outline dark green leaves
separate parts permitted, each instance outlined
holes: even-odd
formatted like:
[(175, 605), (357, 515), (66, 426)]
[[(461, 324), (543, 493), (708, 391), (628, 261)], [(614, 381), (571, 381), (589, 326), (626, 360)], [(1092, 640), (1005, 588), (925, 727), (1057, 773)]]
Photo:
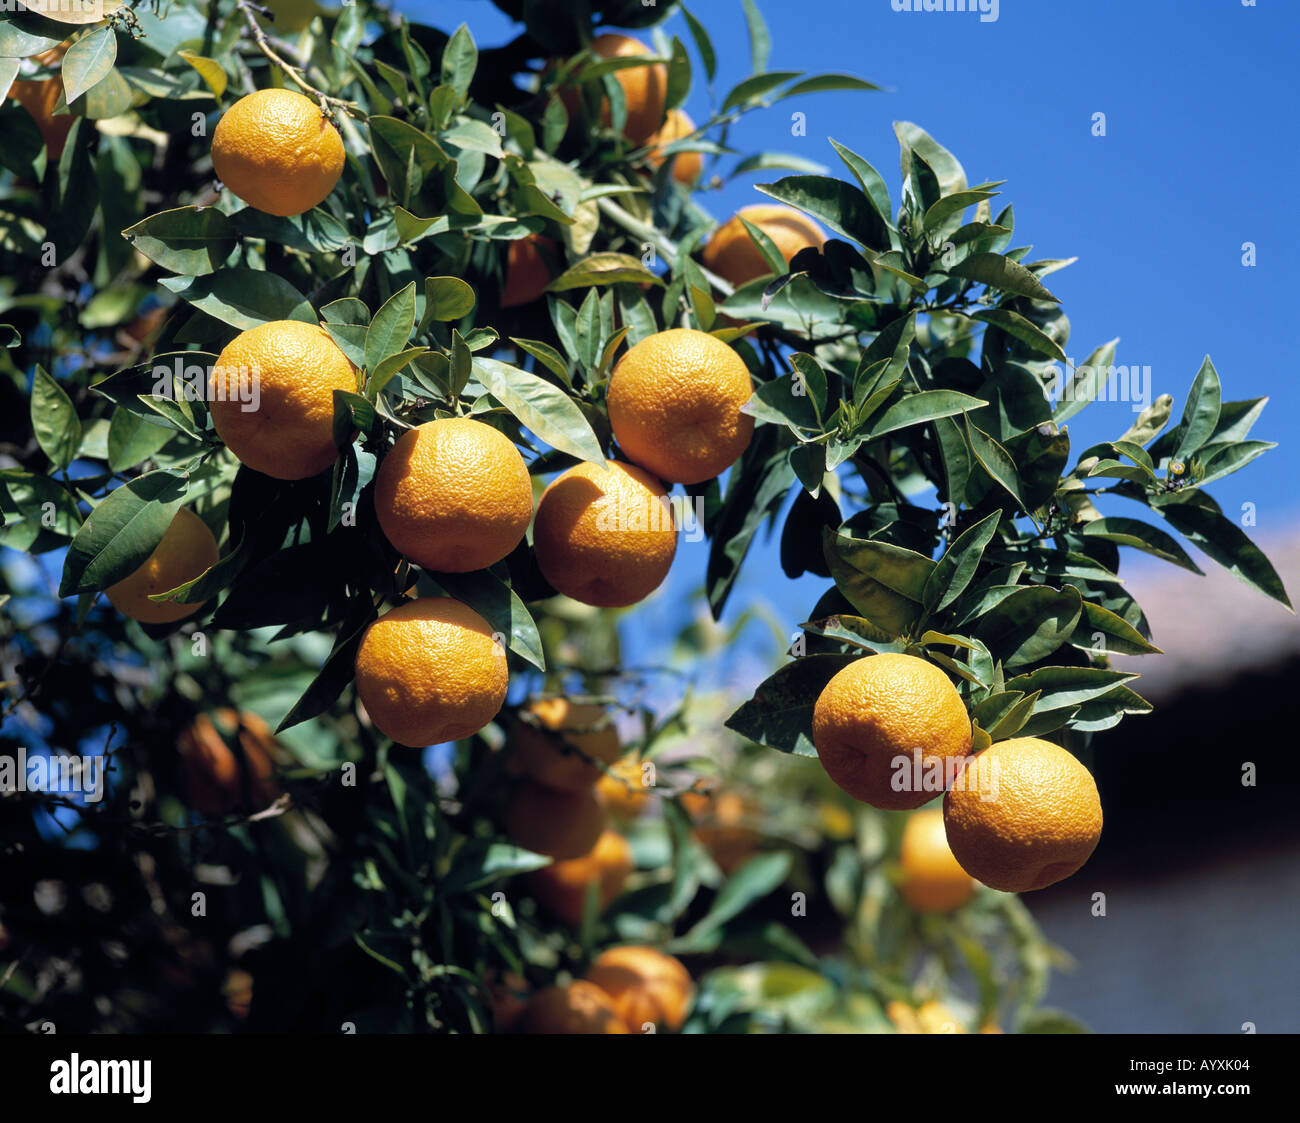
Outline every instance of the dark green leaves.
[(59, 596), (102, 590), (134, 572), (150, 555), (162, 539), (185, 495), (187, 480), (182, 473), (167, 470), (148, 473), (114, 490), (96, 506), (68, 548), (60, 585)]
[(214, 208), (181, 207), (156, 213), (123, 231), (122, 235), (134, 248), (162, 267), (176, 273), (195, 276), (213, 273), (229, 257), (236, 244), (235, 230), (230, 218)]
[(816, 217), (835, 232), (877, 251), (887, 250), (890, 246), (888, 231), (876, 208), (862, 191), (842, 181), (820, 176), (790, 176), (772, 184), (758, 185), (758, 190), (781, 202), (785, 203)]
[(32, 423), (38, 443), (55, 468), (66, 468), (74, 458), (81, 443), (82, 435), (81, 423), (71, 399), (43, 367), (36, 366), (30, 409)]
[(473, 358), (473, 372), (486, 389), (524, 425), (553, 448), (591, 462), (603, 464), (604, 458), (600, 443), (586, 417), (576, 403), (555, 385), (538, 376), (497, 360), (477, 357)]
[(1032, 299), (1059, 303), (1058, 299), (1047, 290), (1033, 273), (1008, 257), (996, 253), (982, 252), (973, 254), (949, 268), (948, 273), (952, 276), (970, 280), (1000, 291)]
[(725, 723), (727, 727), (756, 743), (799, 755), (816, 756), (812, 738), (812, 715), (816, 700), (827, 683), (838, 671), (861, 656), (855, 655), (826, 654), (808, 656), (787, 664), (766, 680), (757, 688), (752, 698), (732, 714)]
[(1207, 355), (1191, 387), (1179, 426), (1180, 437), (1173, 459), (1181, 461), (1193, 454), (1209, 441), (1219, 423), (1221, 408), (1221, 384), (1218, 374)]

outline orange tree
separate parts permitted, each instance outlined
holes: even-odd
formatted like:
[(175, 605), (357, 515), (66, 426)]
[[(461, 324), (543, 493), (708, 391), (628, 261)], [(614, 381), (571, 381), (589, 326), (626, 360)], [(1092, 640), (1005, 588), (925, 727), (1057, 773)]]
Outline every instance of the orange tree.
[[(380, 6), (114, 1), (73, 17), (34, 2), (0, 17), (0, 510), (6, 619), (3, 802), (8, 880), (17, 890), (0, 903), (1, 1000), (7, 1019), (70, 1029), (1064, 1029), (1072, 1024), (1037, 1007), (1057, 955), (1015, 896), (967, 882), (1034, 889), (1073, 871), (1101, 826), (1088, 773), (1067, 750), (1146, 706), (1108, 654), (1154, 652), (1140, 608), (1117, 581), (1121, 546), (1195, 569), (1174, 533), (1284, 603), (1276, 574), (1205, 489), (1270, 447), (1248, 437), (1262, 402), (1226, 400), (1208, 358), (1173, 425), (1163, 396), (1113, 441), (1073, 451), (1065, 425), (1114, 375), (1114, 344), (1066, 364), (1068, 323), (1045, 281), (1065, 261), (1026, 261), (995, 183), (968, 185), (957, 158), (913, 124), (896, 125), (902, 185), (892, 188), (866, 159), (837, 142), (844, 178), (810, 174), (803, 161), (776, 153), (736, 154), (729, 128), (743, 114), (829, 89), (873, 89), (850, 77), (769, 69), (770, 39), (749, 3), (754, 74), (720, 96), (706, 27), (678, 4), (497, 0), (518, 36), (482, 52), (464, 27), (448, 33)], [(819, 573), (833, 584), (778, 647), (792, 656), (733, 714), (703, 672), (763, 609), (723, 627), (689, 620), (660, 669), (624, 666), (616, 610), (650, 595), (674, 563), (676, 533), (698, 516), (711, 547), (702, 586), (713, 621), (720, 618), (757, 530), (785, 511), (781, 561), (789, 575)], [(860, 781), (877, 752), (971, 763), (994, 741), (1013, 793), (991, 814), (978, 801), (952, 803), (946, 836), (881, 808), (913, 808), (940, 794), (927, 778), (898, 799)], [(714, 231), (700, 191), (727, 176), (792, 170), (758, 189), (768, 198)], [(1000, 821), (1054, 823), (1051, 853), (991, 850)], [(103, 789), (79, 786), (92, 767), (41, 777), (33, 762), (68, 754), (108, 764)], [(697, 126), (678, 112), (701, 73), (714, 111)], [(1112, 496), (1136, 503), (1144, 516), (1102, 514)]]

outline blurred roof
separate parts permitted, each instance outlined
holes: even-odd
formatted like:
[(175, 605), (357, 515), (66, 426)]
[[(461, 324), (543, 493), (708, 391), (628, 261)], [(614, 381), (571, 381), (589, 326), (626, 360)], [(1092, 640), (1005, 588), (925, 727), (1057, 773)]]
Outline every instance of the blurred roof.
[[(1199, 687), (1219, 685), (1241, 673), (1268, 670), (1300, 655), (1300, 620), (1282, 605), (1240, 581), (1204, 556), (1194, 558), (1205, 572), (1204, 576), (1147, 559), (1123, 573), (1126, 587), (1144, 609), (1152, 631), (1151, 640), (1165, 655), (1111, 657), (1114, 668), (1140, 672), (1141, 677), (1131, 684), (1138, 693), (1155, 703)], [(1292, 602), (1300, 591), (1300, 528), (1282, 534), (1257, 538), (1258, 544), (1275, 567)]]

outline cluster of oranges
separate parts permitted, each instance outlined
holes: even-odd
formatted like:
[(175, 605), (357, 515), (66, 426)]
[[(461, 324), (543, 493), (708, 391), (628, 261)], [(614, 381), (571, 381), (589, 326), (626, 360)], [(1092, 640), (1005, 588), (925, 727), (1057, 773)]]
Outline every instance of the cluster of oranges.
[(690, 975), (679, 959), (648, 946), (622, 945), (607, 949), (594, 959), (584, 978), (544, 988), (525, 998), (521, 979), (508, 979), (494, 991), (494, 1009), (498, 1030), (525, 1034), (621, 1034), (679, 1030), (686, 1021), (695, 990)]
[(600, 705), (557, 697), (535, 699), (521, 709), (507, 745), (507, 768), (517, 779), (504, 812), (505, 833), (520, 846), (555, 859), (552, 864), (528, 875), (531, 895), (556, 916), (575, 927), (582, 923), (590, 886), (594, 886), (597, 915), (621, 893), (634, 867), (627, 839), (609, 826), (610, 817), (630, 818), (640, 813), (650, 797), (640, 763), (634, 755), (625, 755), (610, 714)]
[[(959, 905), (966, 892), (960, 874), (948, 864), (943, 852), (949, 847), (958, 868), (991, 888), (1012, 892), (1041, 889), (1073, 874), (1086, 862), (1098, 843), (1103, 819), (1099, 796), (1091, 775), (1071, 753), (1047, 741), (1027, 736), (998, 742), (971, 756), (972, 724), (962, 698), (944, 672), (926, 660), (906, 654), (882, 653), (853, 661), (837, 673), (822, 690), (814, 707), (813, 738), (821, 762), (831, 779), (853, 798), (887, 810), (914, 810), (943, 793), (942, 823), (930, 816), (904, 836), (904, 866), (928, 867), (927, 886), (911, 890), (924, 903), (939, 907), (951, 897)], [(945, 846), (938, 845), (938, 825), (943, 827)]]

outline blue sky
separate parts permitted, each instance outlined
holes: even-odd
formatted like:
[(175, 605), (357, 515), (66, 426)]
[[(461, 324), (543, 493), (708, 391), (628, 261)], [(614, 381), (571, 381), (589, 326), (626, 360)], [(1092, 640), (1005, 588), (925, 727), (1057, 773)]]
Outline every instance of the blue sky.
[[(881, 93), (810, 95), (752, 115), (732, 132), (741, 150), (778, 149), (818, 161), (847, 178), (826, 137), (857, 150), (885, 174), (897, 202), (898, 156), (891, 122), (904, 119), (919, 124), (962, 159), (969, 181), (1006, 180), (998, 203), (1015, 203), (1018, 245), (1033, 242), (1032, 258), (1079, 256), (1079, 262), (1048, 281), (1071, 318), (1070, 358), (1081, 360), (1098, 344), (1120, 337), (1116, 362), (1151, 366), (1152, 394), (1172, 393), (1176, 414), (1205, 353), (1213, 357), (1229, 399), (1271, 396), (1253, 437), (1280, 441), (1280, 447), (1211, 491), (1231, 515), (1254, 503), (1260, 540), (1295, 525), (1300, 508), (1294, 487), (1300, 465), (1297, 341), (1288, 269), (1297, 246), (1290, 191), (1300, 174), (1291, 117), (1300, 87), (1293, 51), (1300, 36), (1300, 5), (1267, 0), (1250, 7), (1233, 0), (1092, 0), (1077, 3), (1001, 0), (997, 21), (982, 23), (977, 14), (895, 12), (890, 0), (759, 1), (773, 40), (770, 69), (852, 72), (889, 89)], [(729, 615), (751, 596), (765, 595), (792, 629), (826, 583), (812, 578), (791, 584), (780, 572), (775, 538), (752, 553)], [(741, 0), (694, 0), (691, 9), (709, 28), (719, 55), (716, 100), (750, 72), (748, 41)], [(512, 38), (512, 26), (488, 0), (399, 0), (399, 9), (449, 29), (466, 21), (484, 46)], [(1118, 435), (1132, 422), (1131, 402), (1098, 402), (1069, 423), (1074, 449)], [(760, 198), (752, 184), (777, 177), (771, 172), (748, 175), (700, 200), (720, 218)], [(684, 545), (663, 596), (679, 603), (703, 577), (703, 548)], [(677, 614), (639, 613), (634, 646), (651, 645), (682, 621)], [(710, 97), (697, 64), (697, 83), (685, 107), (698, 121), (709, 117)], [(790, 112), (807, 113), (807, 137), (790, 136)], [(680, 13), (666, 25), (694, 50)], [(1256, 244), (1257, 265), (1241, 264), (1245, 241)], [(1092, 135), (1093, 113), (1106, 114), (1106, 136)]]

